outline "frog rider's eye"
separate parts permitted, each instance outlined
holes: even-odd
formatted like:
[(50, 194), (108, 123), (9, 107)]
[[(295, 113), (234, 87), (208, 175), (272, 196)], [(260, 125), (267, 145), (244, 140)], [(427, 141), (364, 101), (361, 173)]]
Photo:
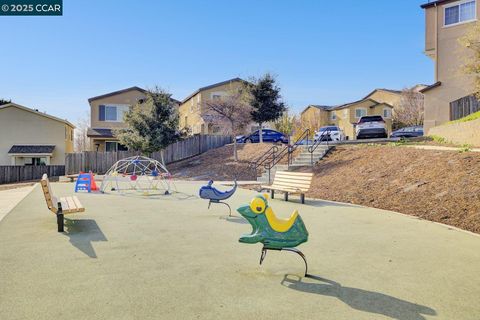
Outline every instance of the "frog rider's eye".
[(250, 208), (254, 213), (258, 214), (263, 213), (266, 207), (266, 204), (264, 200), (260, 198), (257, 197), (253, 199), (250, 204)]

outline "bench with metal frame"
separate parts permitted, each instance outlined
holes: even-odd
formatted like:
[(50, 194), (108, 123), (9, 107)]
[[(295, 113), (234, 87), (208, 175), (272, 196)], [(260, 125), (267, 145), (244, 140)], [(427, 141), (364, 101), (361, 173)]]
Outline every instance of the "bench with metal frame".
[(47, 205), (48, 209), (57, 216), (57, 220), (58, 232), (64, 232), (64, 214), (70, 214), (77, 213), (86, 211), (85, 209), (76, 196), (58, 198), (53, 195), (50, 184), (47, 174), (43, 174), (41, 181), (41, 185), (42, 189)]
[(300, 194), (301, 203), (304, 204), (305, 202), (305, 193), (309, 191), (312, 181), (313, 177), (313, 173), (294, 172), (286, 171), (277, 171), (272, 184), (267, 186), (263, 185), (260, 187), (263, 189), (270, 190), (271, 198), (274, 199), (275, 191), (279, 191), (284, 193), (284, 198), (287, 202), (289, 194)]

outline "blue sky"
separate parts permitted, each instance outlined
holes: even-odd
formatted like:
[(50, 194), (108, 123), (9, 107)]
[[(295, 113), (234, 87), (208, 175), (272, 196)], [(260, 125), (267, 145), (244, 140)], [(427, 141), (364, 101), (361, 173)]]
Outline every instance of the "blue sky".
[(170, 91), (176, 99), (182, 99), (200, 87), (238, 76), (246, 79), (268, 72), (277, 75), (284, 99), (295, 113), (309, 104), (337, 104), (358, 100), (377, 87), (397, 89), (417, 84), (433, 82), (433, 63), (423, 54), (424, 36), (424, 17), (419, 0), (345, 0), (341, 1), (307, 0), (289, 1), (285, 0), (199, 1), (176, 0), (172, 1), (64, 0), (64, 15), (60, 17), (0, 17), (0, 37), (2, 44), (0, 59), (0, 96), (75, 122), (89, 111), (87, 98), (136, 85), (147, 88), (158, 85)]

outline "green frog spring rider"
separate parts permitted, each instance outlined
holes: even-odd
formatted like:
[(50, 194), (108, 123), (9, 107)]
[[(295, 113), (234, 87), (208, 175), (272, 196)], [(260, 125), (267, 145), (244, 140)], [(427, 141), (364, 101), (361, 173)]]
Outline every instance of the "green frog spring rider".
[(295, 247), (301, 244), (307, 242), (309, 234), (302, 219), (299, 215), (296, 209), (289, 219), (281, 219), (276, 216), (272, 209), (268, 204), (266, 193), (265, 195), (259, 195), (252, 199), (249, 205), (243, 206), (236, 210), (252, 225), (252, 233), (243, 235), (239, 240), (240, 243), (254, 244), (259, 242), (263, 244), (260, 260), (260, 266), (262, 263), (268, 250), (284, 251), (288, 251), (296, 253), (301, 256), (305, 263), (305, 276), (307, 276), (308, 267), (306, 259), (303, 253)]

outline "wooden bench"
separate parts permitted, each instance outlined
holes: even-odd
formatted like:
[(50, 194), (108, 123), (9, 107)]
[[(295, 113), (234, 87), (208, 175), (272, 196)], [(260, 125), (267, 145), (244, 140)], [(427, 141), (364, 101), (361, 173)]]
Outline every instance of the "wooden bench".
[(283, 171), (276, 171), (274, 179), (272, 185), (266, 186), (261, 186), (262, 189), (270, 190), (271, 194), (271, 198), (274, 199), (275, 191), (279, 191), (284, 193), (284, 197), (285, 201), (288, 201), (288, 194), (300, 194), (301, 202), (303, 205), (305, 202), (305, 193), (309, 191), (313, 177), (313, 173), (306, 173)]
[(76, 196), (59, 198), (55, 197), (52, 191), (47, 174), (43, 174), (41, 181), (41, 185), (48, 209), (55, 214), (56, 214), (57, 218), (58, 232), (64, 232), (64, 214), (71, 214), (85, 211), (85, 209), (82, 205), (79, 200)]

